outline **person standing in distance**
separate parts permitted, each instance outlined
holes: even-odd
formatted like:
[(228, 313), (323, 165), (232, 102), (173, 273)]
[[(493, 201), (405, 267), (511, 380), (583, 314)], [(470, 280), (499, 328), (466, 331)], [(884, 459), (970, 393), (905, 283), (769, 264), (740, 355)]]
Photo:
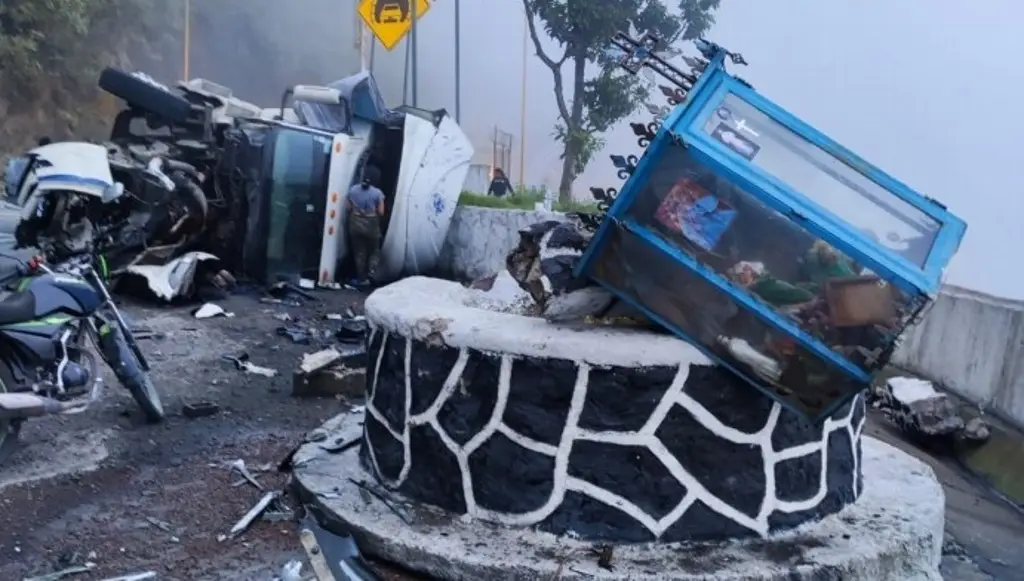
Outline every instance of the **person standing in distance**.
[(488, 194), (497, 197), (503, 197), (512, 193), (513, 193), (513, 187), (501, 168), (494, 168), (494, 176), (488, 188)]
[(385, 213), (385, 202), (383, 192), (372, 184), (368, 172), (364, 172), (360, 183), (350, 188), (346, 201), (346, 207), (348, 214), (348, 229), (356, 270), (356, 278), (353, 282), (353, 286), (366, 286), (372, 283), (379, 260), (380, 253), (381, 223)]

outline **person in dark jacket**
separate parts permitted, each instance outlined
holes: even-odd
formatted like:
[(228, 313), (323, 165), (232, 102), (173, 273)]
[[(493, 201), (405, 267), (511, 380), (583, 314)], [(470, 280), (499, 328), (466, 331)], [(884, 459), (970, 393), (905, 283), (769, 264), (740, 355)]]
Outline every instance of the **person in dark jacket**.
[(503, 197), (512, 193), (513, 191), (512, 185), (501, 168), (495, 168), (493, 178), (491, 182), (487, 193), (496, 197)]

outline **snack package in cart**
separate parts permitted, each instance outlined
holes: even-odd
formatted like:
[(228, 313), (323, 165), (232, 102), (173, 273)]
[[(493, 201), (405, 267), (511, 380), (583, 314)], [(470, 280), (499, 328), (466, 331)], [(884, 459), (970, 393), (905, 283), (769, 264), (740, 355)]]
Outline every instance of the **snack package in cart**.
[(680, 235), (704, 250), (710, 251), (716, 246), (735, 218), (737, 212), (728, 203), (712, 194), (693, 180), (684, 178), (677, 181), (661, 203), (655, 213), (656, 220), (672, 232)]

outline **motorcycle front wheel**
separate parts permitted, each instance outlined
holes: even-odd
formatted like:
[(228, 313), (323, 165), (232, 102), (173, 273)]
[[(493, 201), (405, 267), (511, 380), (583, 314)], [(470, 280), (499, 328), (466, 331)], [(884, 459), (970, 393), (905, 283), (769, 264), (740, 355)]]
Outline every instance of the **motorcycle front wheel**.
[(159, 394), (156, 390), (149, 375), (143, 368), (133, 349), (129, 346), (122, 334), (116, 327), (108, 327), (108, 331), (100, 336), (99, 341), (104, 358), (113, 370), (116, 376), (123, 386), (127, 388), (147, 419), (151, 423), (159, 423), (165, 419), (165, 414)]

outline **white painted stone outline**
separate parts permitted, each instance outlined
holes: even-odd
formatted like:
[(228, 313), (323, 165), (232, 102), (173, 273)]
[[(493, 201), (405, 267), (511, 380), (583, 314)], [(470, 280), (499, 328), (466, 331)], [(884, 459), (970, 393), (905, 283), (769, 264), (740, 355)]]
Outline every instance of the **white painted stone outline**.
[[(778, 450), (773, 449), (772, 436), (783, 408), (774, 402), (764, 426), (756, 432), (747, 433), (724, 424), (710, 411), (683, 391), (690, 367), (690, 361), (682, 361), (672, 383), (643, 427), (633, 432), (597, 432), (581, 429), (577, 425), (587, 394), (590, 364), (578, 363), (577, 377), (563, 435), (557, 447), (537, 441), (516, 432), (501, 421), (508, 401), (514, 355), (501, 355), (497, 401), (488, 423), (462, 447), (443, 430), (438, 420), (438, 413), (457, 388), (469, 357), (469, 349), (463, 346), (437, 398), (424, 412), (410, 416), (412, 388), (410, 378), (412, 339), (405, 338), (405, 423), (400, 433), (373, 404), (382, 359), (391, 334), (382, 330), (383, 336), (367, 396), (366, 409), (403, 447), (403, 466), (398, 477), (392, 481), (382, 474), (365, 424), (364, 435), (374, 471), (388, 487), (398, 488), (406, 481), (412, 466), (409, 432), (411, 427), (429, 425), (455, 457), (460, 468), (467, 516), (511, 526), (535, 525), (551, 515), (563, 501), (566, 491), (577, 492), (619, 510), (639, 522), (657, 538), (678, 521), (695, 502), (700, 501), (717, 513), (762, 536), (767, 536), (769, 529), (768, 519), (773, 512), (795, 513), (815, 508), (827, 496), (828, 441), (834, 430), (846, 430), (850, 440), (854, 462), (853, 491), (859, 497), (859, 460), (856, 449), (865, 425), (866, 415), (854, 426), (853, 421), (860, 394), (846, 416), (837, 420), (825, 418), (820, 440)], [(757, 516), (752, 518), (711, 493), (690, 474), (654, 434), (672, 408), (677, 405), (683, 407), (707, 429), (719, 437), (734, 443), (760, 447), (765, 471), (766, 492)], [(682, 500), (664, 517), (656, 519), (631, 502), (594, 484), (568, 475), (568, 463), (573, 444), (578, 440), (648, 448), (687, 491)], [(503, 513), (483, 508), (476, 502), (468, 457), (496, 433), (500, 433), (522, 447), (555, 458), (554, 487), (546, 503), (537, 509), (524, 513)], [(821, 453), (821, 470), (818, 490), (813, 496), (799, 501), (783, 501), (776, 496), (775, 467), (780, 462)], [(369, 340), (371, 345), (378, 331), (373, 327)]]

